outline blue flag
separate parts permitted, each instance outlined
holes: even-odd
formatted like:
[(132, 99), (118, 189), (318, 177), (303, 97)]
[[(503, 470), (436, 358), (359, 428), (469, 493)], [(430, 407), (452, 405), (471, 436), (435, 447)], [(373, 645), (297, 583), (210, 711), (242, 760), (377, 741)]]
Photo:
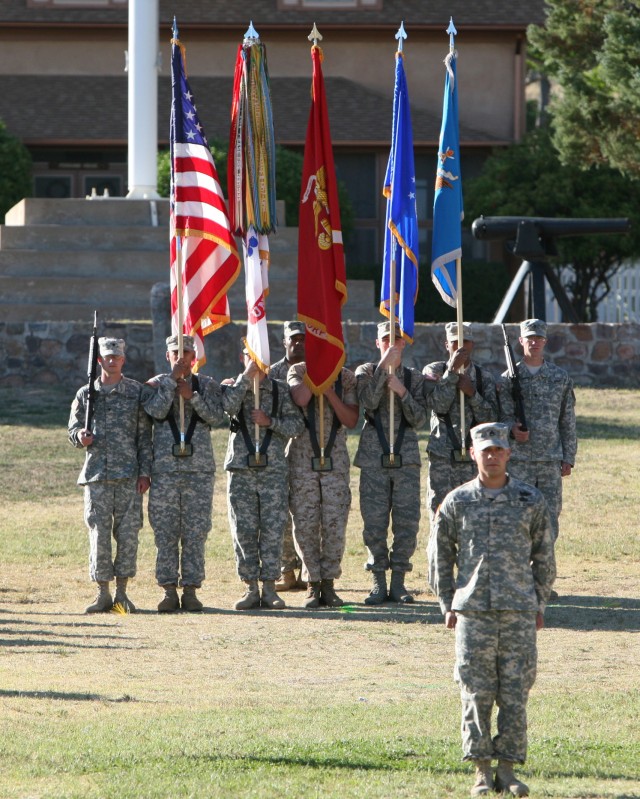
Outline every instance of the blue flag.
[(456, 272), (456, 259), (461, 258), (461, 222), (463, 218), (463, 210), (459, 142), (458, 111), (458, 97), (456, 75), (456, 57), (454, 53), (450, 53), (445, 60), (446, 71), (443, 107), (443, 116), (440, 136), (434, 201), (432, 251), (432, 278), (437, 289), (446, 303), (455, 308), (458, 290)]
[[(417, 295), (418, 277), (418, 232), (413, 141), (410, 110), (402, 53), (398, 52), (396, 56), (396, 65), (391, 149), (382, 193), (387, 197), (386, 224), (380, 308), (381, 313), (391, 319), (396, 318), (404, 339), (412, 342), (414, 331), (414, 307)], [(395, 287), (391, 291), (391, 259), (395, 259)]]

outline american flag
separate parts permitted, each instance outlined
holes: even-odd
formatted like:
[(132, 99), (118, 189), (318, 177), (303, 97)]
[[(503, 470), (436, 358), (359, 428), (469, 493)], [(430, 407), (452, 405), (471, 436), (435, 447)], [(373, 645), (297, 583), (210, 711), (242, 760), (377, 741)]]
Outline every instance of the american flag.
[[(198, 368), (205, 362), (203, 336), (230, 322), (227, 292), (239, 275), (240, 263), (234, 238), (231, 232), (227, 209), (205, 133), (197, 114), (194, 98), (185, 74), (184, 53), (174, 21), (174, 36), (172, 40), (172, 98), (170, 143), (171, 151), (171, 208), (170, 231), (172, 332), (177, 335), (181, 322), (183, 332), (195, 338)], [(181, 260), (183, 308), (184, 319), (178, 319), (178, 256)]]

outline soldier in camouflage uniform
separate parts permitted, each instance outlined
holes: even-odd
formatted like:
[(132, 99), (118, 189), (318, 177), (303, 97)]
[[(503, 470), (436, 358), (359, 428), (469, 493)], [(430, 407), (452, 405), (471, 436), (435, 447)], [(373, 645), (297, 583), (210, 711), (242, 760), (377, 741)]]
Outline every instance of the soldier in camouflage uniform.
[[(529, 788), (513, 775), (513, 763), (525, 763), (527, 747), (526, 703), (537, 672), (536, 631), (543, 627), (545, 609), (555, 577), (555, 559), (549, 510), (539, 490), (505, 473), (510, 454), (507, 425), (489, 422), (472, 428), (472, 454), (478, 465), (479, 476), (448, 494), (438, 510), (435, 527), (435, 544), (430, 569), (430, 582), (436, 590), (447, 628), (456, 630), (455, 678), (460, 687), (462, 704), (462, 734), (464, 759), (476, 763), (476, 780), (470, 795), (482, 796), (494, 789), (526, 797)], [(491, 738), (491, 718), (494, 702), (498, 708), (496, 737)], [(494, 779), (491, 768), (491, 759), (499, 760)]]
[[(477, 473), (476, 465), (469, 455), (470, 438), (469, 431), (476, 424), (498, 420), (498, 398), (495, 379), (489, 371), (481, 368), (471, 360), (474, 346), (474, 329), (470, 323), (463, 323), (464, 342), (462, 347), (458, 347), (458, 325), (454, 321), (446, 325), (446, 349), (450, 360), (433, 362), (424, 367), (423, 372), (432, 405), (430, 424), (431, 430), (427, 448), (429, 464), (427, 499), (431, 531), (433, 533), (437, 509), (447, 494), (454, 488), (472, 479)], [(465, 394), (465, 428), (467, 432), (465, 444), (466, 452), (463, 460), (461, 453), (460, 406), (460, 390)], [(435, 381), (436, 385), (432, 386), (430, 381)]]
[(544, 321), (536, 319), (522, 321), (519, 341), (525, 356), (516, 366), (523, 397), (527, 431), (521, 431), (522, 420), (518, 419), (513, 399), (513, 387), (506, 371), (503, 375), (506, 383), (501, 393), (501, 420), (509, 426), (514, 443), (510, 466), (510, 474), (538, 488), (544, 496), (550, 509), (554, 542), (557, 538), (559, 530), (558, 520), (562, 507), (562, 478), (570, 476), (575, 463), (577, 444), (574, 389), (572, 381), (565, 370), (544, 360), (544, 351), (547, 340), (547, 327)]
[[(285, 351), (285, 356), (270, 367), (269, 374), (271, 378), (286, 382), (288, 373), (291, 366), (303, 362), (305, 357), (305, 342), (306, 328), (304, 323), (299, 321), (285, 321), (282, 341)], [(307, 581), (302, 578), (302, 562), (296, 550), (292, 532), (291, 504), (290, 500), (290, 512), (284, 532), (280, 578), (276, 583), (276, 591), (307, 589)], [(295, 576), (298, 569), (299, 575)]]
[(313, 609), (319, 606), (340, 607), (343, 603), (334, 590), (334, 580), (342, 576), (341, 563), (344, 552), (346, 529), (351, 502), (349, 479), (350, 464), (346, 440), (346, 428), (352, 429), (357, 424), (359, 413), (355, 374), (342, 367), (338, 380), (323, 393), (324, 460), (321, 464), (320, 419), (319, 400), (305, 383), (306, 363), (291, 366), (288, 376), (288, 382), (294, 402), (303, 409), (306, 429), (301, 435), (291, 441), (288, 455), (290, 470), (290, 506), (293, 518), (293, 530), (296, 547), (303, 560), (304, 574), (309, 583), (304, 607)]
[[(380, 604), (388, 599), (398, 602), (412, 602), (413, 598), (404, 585), (404, 574), (412, 570), (411, 558), (415, 550), (420, 518), (420, 455), (416, 431), (426, 423), (427, 409), (423, 391), (424, 378), (417, 370), (401, 366), (405, 342), (397, 327), (394, 347), (390, 347), (390, 322), (379, 323), (376, 344), (382, 354), (379, 363), (365, 363), (356, 369), (358, 398), (366, 417), (353, 465), (360, 468), (360, 507), (364, 525), (363, 536), (369, 555), (365, 568), (373, 574), (373, 589), (364, 602), (371, 605)], [(389, 454), (389, 396), (391, 390), (395, 396), (394, 425), (394, 457), (392, 463)], [(391, 551), (386, 540), (391, 516), (393, 543)], [(392, 573), (390, 589), (387, 593), (386, 571), (391, 568)]]
[[(251, 359), (246, 349), (243, 354), (245, 369), (231, 385), (224, 385), (223, 408), (232, 421), (224, 467), (228, 472), (227, 493), (229, 519), (235, 552), (238, 575), (245, 584), (245, 594), (235, 604), (235, 609), (244, 610), (256, 607), (283, 608), (285, 603), (276, 593), (275, 582), (279, 575), (284, 531), (289, 513), (288, 464), (284, 453), (289, 439), (304, 431), (304, 421), (299, 409), (293, 404), (287, 384), (266, 376)], [(255, 408), (253, 385), (256, 374), (259, 380), (259, 409)], [(256, 423), (259, 427), (259, 454), (255, 451), (254, 430)], [(261, 596), (258, 584), (259, 579), (263, 584)]]
[[(103, 338), (98, 339), (100, 374), (95, 383), (96, 396), (91, 430), (84, 429), (89, 385), (84, 386), (78, 391), (72, 404), (68, 427), (69, 440), (75, 447), (86, 450), (85, 462), (77, 483), (84, 486), (84, 517), (89, 531), (90, 551), (90, 578), (98, 583), (99, 591), (94, 603), (86, 608), (86, 613), (107, 612), (114, 606), (108, 584), (116, 578), (115, 602), (129, 612), (135, 612), (135, 607), (126, 594), (128, 578), (135, 577), (139, 531), (142, 526), (142, 495), (149, 489), (151, 470), (151, 425), (140, 404), (142, 386), (137, 381), (121, 376), (125, 360), (125, 343), (123, 339)], [(112, 535), (116, 543), (116, 557), (112, 557)]]
[[(149, 507), (149, 516), (157, 547), (156, 580), (164, 590), (164, 595), (158, 606), (158, 612), (167, 613), (181, 609), (192, 612), (202, 611), (203, 606), (196, 593), (205, 578), (205, 543), (212, 524), (212, 506), (215, 472), (215, 464), (211, 441), (211, 427), (224, 419), (220, 385), (210, 376), (192, 374), (192, 366), (195, 360), (195, 342), (191, 336), (183, 336), (183, 358), (179, 357), (178, 336), (167, 337), (167, 358), (172, 372), (153, 377), (145, 387), (144, 408), (153, 419), (153, 446), (154, 456)], [(180, 447), (180, 396), (183, 400), (185, 447)], [(183, 587), (182, 597), (178, 597), (177, 586)]]

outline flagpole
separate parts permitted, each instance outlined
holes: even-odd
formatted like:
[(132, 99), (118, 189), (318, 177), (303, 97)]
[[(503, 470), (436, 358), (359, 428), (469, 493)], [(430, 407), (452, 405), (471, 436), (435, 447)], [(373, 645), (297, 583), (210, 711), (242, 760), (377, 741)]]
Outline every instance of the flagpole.
[[(458, 348), (461, 348), (464, 344), (463, 315), (461, 258), (456, 258), (456, 283), (457, 293), (456, 300), (457, 322), (457, 331), (458, 335), (457, 340)], [(459, 392), (460, 402), (460, 423), (461, 445), (461, 456), (463, 459), (466, 455), (466, 431), (465, 408), (465, 397), (464, 393), (461, 389)], [(455, 51), (455, 42), (454, 37), (458, 33), (450, 17), (450, 24), (446, 31), (450, 37), (450, 55), (453, 55)], [(464, 365), (458, 370), (461, 375), (464, 371)]]
[[(396, 292), (395, 288), (396, 280), (396, 263), (397, 241), (394, 235), (392, 238), (392, 255), (390, 261), (390, 284), (389, 289), (390, 309), (390, 324), (389, 347), (392, 348), (395, 344), (396, 306)], [(395, 394), (389, 386), (389, 463), (394, 464), (394, 432)], [(388, 368), (389, 375), (394, 375), (395, 369), (391, 364)]]
[[(457, 299), (456, 307), (457, 309), (457, 315), (458, 349), (464, 346), (464, 340), (463, 317), (461, 267), (461, 258), (456, 258)], [(461, 389), (459, 392), (460, 400), (460, 424), (461, 446), (461, 457), (465, 459), (466, 453), (466, 431), (465, 408), (465, 397), (464, 393)], [(459, 373), (462, 374), (465, 368), (464, 365), (459, 368)]]
[[(395, 344), (396, 306), (396, 266), (397, 240), (395, 236), (392, 236), (392, 252), (390, 262), (389, 292), (390, 308), (390, 330), (389, 343), (391, 349)], [(390, 464), (394, 463), (395, 394), (389, 387), (389, 460)], [(401, 54), (403, 50), (403, 40), (407, 37), (402, 20), (400, 27), (394, 37), (398, 40), (397, 50)], [(389, 365), (389, 374), (393, 376), (395, 369)]]
[[(324, 466), (325, 461), (324, 422), (324, 394), (320, 394), (318, 403), (319, 413), (319, 432), (320, 454), (320, 463), (321, 467)], [(307, 38), (312, 42), (312, 47), (318, 47), (318, 42), (323, 38), (317, 28), (315, 21), (311, 32)]]
[[(183, 281), (182, 250), (182, 236), (176, 236), (176, 273), (177, 295), (178, 339), (178, 358), (182, 359), (184, 355), (183, 322), (184, 316)], [(180, 434), (180, 452), (184, 454), (185, 448), (185, 417), (184, 398), (180, 393), (179, 398)]]

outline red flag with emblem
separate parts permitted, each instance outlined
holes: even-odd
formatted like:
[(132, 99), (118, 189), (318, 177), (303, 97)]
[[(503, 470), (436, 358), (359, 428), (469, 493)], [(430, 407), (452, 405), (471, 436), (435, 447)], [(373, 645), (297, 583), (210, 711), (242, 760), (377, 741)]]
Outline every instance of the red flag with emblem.
[(315, 44), (311, 49), (313, 66), (312, 97), (305, 147), (299, 218), (298, 275), (298, 318), (306, 323), (307, 330), (305, 349), (307, 371), (304, 380), (314, 394), (320, 395), (334, 383), (346, 359), (342, 329), (341, 308), (347, 298), (346, 277), (338, 196), (322, 68), (322, 50)]

